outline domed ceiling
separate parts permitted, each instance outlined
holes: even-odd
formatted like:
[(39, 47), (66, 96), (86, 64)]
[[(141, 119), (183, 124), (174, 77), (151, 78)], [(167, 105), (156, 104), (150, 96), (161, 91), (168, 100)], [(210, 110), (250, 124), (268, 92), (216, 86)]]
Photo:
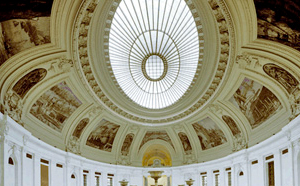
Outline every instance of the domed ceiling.
[[(50, 1), (42, 2), (16, 1), (13, 7), (8, 3), (0, 3), (1, 10), (0, 60), (1, 112), (8, 115), (38, 138), (60, 149), (102, 162), (136, 166), (154, 166), (158, 161), (164, 166), (174, 166), (202, 162), (222, 157), (257, 144), (276, 133), (298, 114), (300, 110), (299, 76), (300, 72), (298, 39), (300, 30), (297, 25), (300, 2), (295, 2), (296, 6), (292, 6), (289, 0), (274, 1), (262, 0), (248, 1), (228, 0), (156, 0), (152, 1), (134, 0), (84, 0)], [(284, 10), (278, 6), (286, 6)]]

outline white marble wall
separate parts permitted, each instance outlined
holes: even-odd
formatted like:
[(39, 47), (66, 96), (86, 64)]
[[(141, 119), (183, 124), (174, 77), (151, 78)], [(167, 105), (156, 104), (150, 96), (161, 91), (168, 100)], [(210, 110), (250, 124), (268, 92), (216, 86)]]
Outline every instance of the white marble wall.
[[(127, 166), (113, 165), (92, 161), (74, 154), (63, 151), (49, 145), (34, 137), (25, 129), (15, 122), (10, 118), (0, 114), (0, 163), (1, 167), (0, 172), (0, 186), (41, 186), (40, 171), (41, 159), (49, 161), (49, 186), (83, 186), (83, 170), (87, 171), (88, 186), (95, 186), (95, 172), (100, 172), (100, 186), (107, 186), (107, 174), (114, 174), (114, 186), (118, 186), (120, 181), (124, 179), (128, 180), (130, 185), (143, 186), (144, 182), (143, 177), (148, 175), (149, 168), (131, 167)], [(219, 170), (220, 178), (220, 186), (228, 186), (228, 170), (225, 168), (231, 168), (232, 180), (232, 186), (267, 186), (267, 161), (265, 158), (270, 155), (274, 156), (272, 160), (275, 164), (275, 186), (300, 186), (300, 116), (285, 127), (281, 131), (270, 138), (252, 147), (232, 154), (223, 158), (207, 162), (196, 164), (177, 167), (166, 168), (162, 168), (167, 176), (171, 176), (171, 185), (176, 186), (180, 184), (185, 184), (185, 180), (191, 178), (195, 180), (194, 185), (202, 186), (200, 172), (207, 172), (207, 180), (208, 186), (214, 186), (216, 170)], [(15, 164), (13, 169), (8, 163), (9, 156), (13, 159)], [(288, 149), (288, 153), (282, 154), (284, 149)], [(57, 163), (64, 166), (62, 168), (57, 167)], [(242, 176), (238, 176), (241, 171), (245, 174)], [(70, 178), (73, 173), (76, 178), (74, 179)], [(26, 154), (30, 154), (32, 159), (28, 158)], [(251, 163), (257, 160), (256, 164)]]

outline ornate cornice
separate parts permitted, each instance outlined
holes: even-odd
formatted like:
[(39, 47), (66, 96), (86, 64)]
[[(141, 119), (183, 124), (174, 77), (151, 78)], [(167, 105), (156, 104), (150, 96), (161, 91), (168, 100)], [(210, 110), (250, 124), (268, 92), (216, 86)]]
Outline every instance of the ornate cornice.
[[(73, 35), (74, 59), (76, 62), (76, 69), (78, 70), (82, 80), (92, 91), (90, 92), (95, 98), (112, 111), (130, 120), (140, 123), (153, 123), (151, 124), (172, 122), (186, 117), (202, 108), (213, 95), (219, 87), (224, 77), (225, 71), (229, 68), (228, 65), (234, 58), (234, 35), (233, 24), (228, 9), (223, 1), (210, 0), (209, 4), (211, 8), (217, 24), (219, 28), (219, 45), (220, 47), (219, 52), (218, 65), (213, 79), (209, 87), (203, 96), (199, 98), (197, 102), (190, 106), (178, 115), (160, 119), (150, 119), (137, 116), (127, 112), (116, 105), (105, 94), (94, 77), (88, 50), (88, 39), (91, 26), (91, 22), (93, 15), (98, 3), (96, 0), (87, 0), (82, 3), (82, 5), (76, 20), (75, 27)], [(120, 0), (114, 0), (111, 6), (106, 21), (105, 19), (104, 44), (105, 63), (109, 65), (108, 37), (111, 23), (115, 12), (119, 4)], [(197, 27), (199, 33), (199, 37), (203, 38), (202, 29), (202, 25), (198, 14), (192, 0), (187, 0), (186, 2), (190, 9), (194, 17)], [(204, 49), (204, 43), (200, 42), (200, 57), (199, 61), (202, 61)]]

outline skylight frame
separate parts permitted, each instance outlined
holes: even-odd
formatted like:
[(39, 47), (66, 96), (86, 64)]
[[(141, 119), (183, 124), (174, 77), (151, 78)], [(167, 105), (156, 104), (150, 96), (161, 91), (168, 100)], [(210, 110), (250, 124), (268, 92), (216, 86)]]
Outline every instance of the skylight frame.
[[(200, 43), (199, 34), (200, 36), (199, 28), (193, 14), (184, 0), (154, 0), (150, 1), (138, 0), (122, 0), (115, 13), (111, 26), (109, 36), (109, 49), (110, 65), (112, 69), (116, 84), (123, 92), (126, 96), (136, 103), (143, 107), (151, 109), (161, 109), (172, 105), (184, 96), (192, 86), (196, 76), (195, 75), (201, 66), (199, 45)], [(156, 48), (152, 49), (159, 39), (157, 36), (156, 41), (148, 42), (154, 34), (161, 35), (160, 40), (171, 43), (165, 48), (172, 47), (172, 60), (178, 61), (177, 74), (176, 76), (162, 78), (158, 81), (149, 80), (145, 76), (141, 79), (135, 78), (130, 68), (130, 65), (126, 65), (126, 61), (130, 64), (130, 58), (135, 59), (132, 61), (143, 60), (148, 55), (154, 55), (163, 56), (160, 58), (167, 58), (158, 52)], [(166, 6), (164, 7), (166, 11), (161, 12), (156, 15), (157, 22), (154, 20), (148, 21), (144, 19), (139, 20), (133, 16), (138, 15), (138, 11), (142, 12), (139, 7), (144, 6), (144, 8), (150, 10), (153, 1), (161, 5), (172, 4), (171, 8)], [(155, 12), (155, 6), (149, 13), (140, 13), (140, 17), (150, 17), (149, 14)], [(164, 25), (155, 24), (161, 21), (167, 23)], [(178, 16), (174, 18), (175, 12), (182, 12)], [(139, 77), (143, 74), (142, 68), (140, 68)], [(130, 7), (134, 10), (131, 15), (129, 12)], [(172, 24), (176, 18), (178, 20), (176, 24)], [(135, 8), (133, 8), (133, 2), (137, 3)], [(167, 72), (171, 66), (167, 65)], [(162, 17), (168, 17), (164, 21)], [(117, 34), (123, 34), (122, 38)], [(156, 29), (160, 27), (165, 29)], [(143, 39), (145, 43), (141, 44)], [(185, 24), (181, 24), (186, 20)], [(153, 13), (152, 17), (156, 16)], [(158, 7), (160, 10), (162, 7)]]

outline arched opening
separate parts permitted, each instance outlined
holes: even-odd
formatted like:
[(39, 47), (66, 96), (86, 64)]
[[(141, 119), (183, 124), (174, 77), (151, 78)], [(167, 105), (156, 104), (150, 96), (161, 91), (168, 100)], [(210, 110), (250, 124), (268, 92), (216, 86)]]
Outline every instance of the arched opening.
[(246, 176), (244, 176), (244, 172), (242, 171), (240, 171), (237, 176), (237, 180), (238, 186), (244, 186), (246, 182)]
[(14, 162), (12, 158), (10, 157), (9, 156), (8, 163), (8, 164), (13, 165), (14, 165)]
[(11, 186), (15, 186), (17, 181), (17, 166), (13, 158), (11, 157), (9, 157), (8, 160), (8, 162), (7, 175), (10, 175), (6, 177), (7, 179), (7, 180), (6, 184)]
[(77, 181), (76, 176), (73, 172), (73, 174), (71, 174), (71, 177), (69, 186), (77, 186)]
[(171, 166), (172, 164), (172, 162), (170, 154), (168, 150), (164, 145), (158, 144), (154, 144), (150, 146), (149, 146), (145, 152), (143, 158), (143, 166), (152, 166), (156, 167), (163, 166)]

